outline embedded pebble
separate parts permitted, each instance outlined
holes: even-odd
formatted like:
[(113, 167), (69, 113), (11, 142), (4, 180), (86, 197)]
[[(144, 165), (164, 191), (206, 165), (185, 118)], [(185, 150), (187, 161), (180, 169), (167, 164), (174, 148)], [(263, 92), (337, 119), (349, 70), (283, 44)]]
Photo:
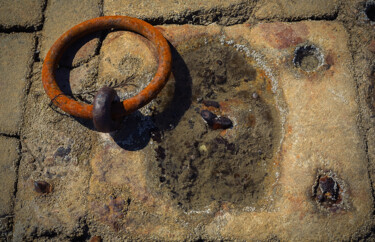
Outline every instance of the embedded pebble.
[(231, 128), (233, 124), (232, 125), (232, 121), (229, 118), (225, 117), (217, 117), (213, 120), (213, 124), (212, 127), (214, 130), (219, 129), (226, 129)]
[(209, 125), (211, 126), (212, 125), (214, 120), (217, 116), (213, 113), (207, 110), (202, 110), (200, 114), (201, 114), (202, 117), (208, 124)]
[(44, 181), (35, 181), (34, 184), (34, 189), (37, 193), (46, 194), (52, 192), (52, 186), (48, 183)]
[(220, 104), (218, 102), (214, 101), (207, 100), (203, 100), (202, 102), (206, 107), (210, 107), (211, 106), (216, 108), (220, 108)]

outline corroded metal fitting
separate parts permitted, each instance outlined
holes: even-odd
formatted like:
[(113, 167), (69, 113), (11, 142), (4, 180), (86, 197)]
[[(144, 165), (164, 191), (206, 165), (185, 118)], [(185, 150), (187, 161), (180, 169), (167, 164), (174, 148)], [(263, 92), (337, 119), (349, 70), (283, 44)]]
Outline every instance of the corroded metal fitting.
[(58, 65), (59, 61), (67, 47), (71, 45), (76, 40), (88, 34), (99, 31), (113, 29), (133, 31), (142, 35), (152, 42), (155, 46), (158, 54), (158, 61), (159, 65), (156, 74), (147, 87), (146, 87), (134, 97), (127, 99), (122, 102), (113, 103), (111, 109), (111, 117), (115, 120), (133, 112), (150, 102), (161, 90), (165, 85), (168, 80), (171, 70), (171, 52), (168, 43), (158, 29), (143, 21), (135, 18), (124, 16), (105, 16), (89, 20), (75, 26), (66, 32), (52, 45), (45, 59), (42, 70), (42, 80), (45, 91), (54, 104), (66, 112), (74, 116), (87, 119), (93, 119), (93, 105), (81, 103), (65, 95), (58, 86), (55, 80), (55, 72)]
[(120, 128), (121, 123), (122, 119), (120, 118), (112, 119), (111, 114), (111, 108), (113, 103), (120, 102), (116, 92), (113, 88), (107, 87), (105, 86), (100, 89), (96, 95), (94, 99), (93, 106), (93, 122), (95, 127), (98, 131), (108, 133), (116, 130)]

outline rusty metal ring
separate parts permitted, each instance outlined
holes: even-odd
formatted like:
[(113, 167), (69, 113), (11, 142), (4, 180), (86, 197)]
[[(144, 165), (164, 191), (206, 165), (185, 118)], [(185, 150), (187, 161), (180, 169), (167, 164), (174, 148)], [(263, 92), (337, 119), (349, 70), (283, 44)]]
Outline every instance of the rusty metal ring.
[(65, 95), (58, 86), (55, 80), (55, 71), (64, 52), (74, 41), (88, 34), (99, 31), (112, 29), (127, 30), (141, 34), (149, 40), (155, 45), (158, 55), (158, 68), (154, 77), (148, 85), (142, 91), (132, 98), (127, 99), (122, 102), (114, 103), (112, 107), (112, 111), (111, 115), (114, 119), (122, 117), (135, 111), (150, 102), (161, 90), (165, 85), (169, 77), (171, 69), (171, 52), (168, 43), (159, 30), (142, 20), (125, 16), (105, 16), (89, 20), (75, 26), (63, 34), (51, 47), (44, 61), (42, 72), (42, 80), (45, 91), (54, 104), (66, 112), (77, 117), (89, 119), (93, 119), (93, 105), (81, 103)]

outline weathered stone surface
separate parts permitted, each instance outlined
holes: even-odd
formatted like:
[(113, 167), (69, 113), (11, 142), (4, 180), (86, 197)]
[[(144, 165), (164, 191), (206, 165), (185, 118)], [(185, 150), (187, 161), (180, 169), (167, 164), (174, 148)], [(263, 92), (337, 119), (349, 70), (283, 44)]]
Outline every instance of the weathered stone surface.
[(0, 78), (0, 132), (8, 134), (18, 134), (18, 133), (22, 119), (23, 106), (24, 102), (24, 93), (26, 85), (26, 80), (33, 56), (34, 46), (34, 34), (0, 34), (0, 50), (1, 54), (0, 59), (0, 71), (2, 74)]
[(43, 16), (42, 13), (43, 7), (45, 0), (30, 0), (26, 1), (20, 0), (4, 0), (0, 2), (0, 27), (4, 29), (20, 28), (23, 29), (36, 29), (42, 25), (42, 20)]
[(13, 214), (14, 192), (15, 184), (17, 176), (16, 172), (16, 168), (17, 162), (19, 158), (19, 142), (17, 139), (0, 136), (0, 174), (1, 178), (0, 185), (0, 217), (2, 218), (8, 215)]
[(74, 43), (73, 42), (72, 46), (67, 49), (65, 54), (63, 56), (60, 61), (60, 65), (63, 66), (70, 68), (73, 67), (77, 67), (82, 64), (88, 62), (96, 53), (99, 47), (100, 37), (101, 33), (95, 33), (86, 36), (78, 40)]
[[(92, 1), (88, 0), (82, 0), (65, 1), (53, 0), (48, 2), (48, 5), (45, 14), (45, 21), (42, 33), (41, 48), (41, 59), (44, 59), (49, 49), (52, 45), (61, 35), (72, 27), (86, 20), (100, 16), (100, 1), (96, 0)], [(71, 52), (68, 57), (63, 63), (67, 65), (77, 66), (79, 63), (85, 62), (93, 56), (99, 42), (99, 37), (94, 35), (84, 38), (76, 43), (76, 45), (66, 51)], [(72, 55), (76, 56), (72, 59)], [(79, 49), (82, 45), (84, 46), (80, 49)]]
[(258, 2), (256, 7), (254, 10), (254, 14), (255, 18), (260, 19), (288, 19), (292, 20), (296, 19), (319, 18), (331, 18), (337, 14), (339, 6), (340, 2), (337, 0), (328, 1), (322, 0), (302, 0), (298, 1), (288, 0), (284, 1), (272, 0), (263, 0)]
[[(357, 120), (359, 113), (359, 109), (356, 99), (356, 85), (350, 72), (351, 59), (346, 42), (341, 40), (349, 38), (344, 28), (339, 24), (327, 22), (301, 22), (293, 24), (282, 23), (260, 24), (250, 30), (248, 35), (242, 31), (242, 36), (250, 41), (250, 46), (257, 50), (263, 50), (258, 57), (264, 61), (264, 65), (270, 66), (269, 75), (273, 76), (275, 88), (282, 88), (286, 105), (285, 109), (288, 113), (286, 117), (284, 138), (281, 153), (282, 173), (279, 181), (284, 192), (276, 207), (281, 207), (287, 219), (279, 221), (274, 231), (281, 231), (277, 237), (295, 240), (308, 238), (322, 240), (333, 238), (350, 238), (357, 231), (369, 223), (372, 201), (369, 180), (362, 175), (366, 173), (367, 162), (364, 146), (364, 142), (357, 127)], [(317, 176), (329, 171), (333, 172), (342, 182), (341, 186), (347, 205), (335, 212), (324, 212), (318, 202), (314, 201), (311, 185)], [(306, 55), (317, 59), (317, 64), (314, 70), (309, 72), (302, 70), (293, 63), (296, 47), (314, 45), (318, 50), (319, 54)], [(251, 217), (244, 216), (240, 219), (241, 223), (233, 216), (229, 218), (226, 231), (229, 236), (234, 236), (242, 231), (265, 231), (257, 226), (249, 226)], [(228, 39), (239, 36), (234, 26), (232, 31), (228, 32)], [(250, 49), (242, 49), (252, 55), (256, 54)], [(290, 225), (293, 229), (289, 231), (285, 225)], [(314, 233), (314, 231), (327, 231), (324, 233)], [(238, 225), (246, 223), (247, 228)], [(278, 33), (275, 29), (284, 29)], [(250, 38), (250, 36), (260, 36), (257, 38)], [(273, 38), (272, 42), (267, 38)]]
[[(352, 63), (347, 44), (348, 36), (343, 26), (339, 23), (306, 21), (295, 23), (271, 23), (254, 25), (239, 25), (221, 29), (214, 25), (208, 27), (194, 26), (164, 26), (159, 28), (177, 50), (174, 55), (176, 65), (169, 85), (162, 91), (157, 99), (139, 113), (128, 117), (124, 129), (113, 135), (101, 134), (95, 154), (90, 163), (93, 171), (90, 182), (89, 200), (91, 205), (89, 212), (95, 218), (93, 223), (104, 233), (104, 239), (113, 239), (112, 231), (118, 231), (114, 238), (171, 239), (179, 240), (204, 238), (214, 240), (222, 239), (243, 240), (265, 240), (273, 238), (284, 240), (349, 240), (371, 224), (372, 204), (371, 185), (367, 175), (367, 161), (363, 139), (357, 126), (359, 108), (356, 98), (356, 87), (350, 67)], [(272, 168), (267, 168), (274, 182), (263, 182), (266, 191), (256, 203), (251, 202), (244, 208), (234, 201), (214, 200), (201, 210), (190, 209), (174, 202), (178, 190), (165, 191), (166, 174), (178, 163), (164, 163), (171, 152), (182, 159), (192, 159), (180, 173), (174, 174), (181, 184), (186, 176), (201, 176), (205, 170), (189, 174), (189, 166), (195, 165), (194, 160), (210, 151), (210, 146), (197, 144), (199, 155), (184, 148), (190, 140), (183, 140), (190, 133), (197, 133), (205, 127), (200, 125), (194, 110), (201, 108), (199, 101), (201, 97), (205, 98), (204, 87), (198, 81), (203, 75), (208, 83), (212, 79), (211, 89), (218, 95), (217, 85), (222, 85), (220, 68), (215, 69), (205, 51), (197, 51), (209, 44), (218, 57), (216, 64), (234, 66), (238, 59), (222, 58), (220, 48), (232, 48), (248, 58), (248, 63), (264, 71), (257, 74), (253, 81), (250, 71), (248, 79), (239, 78), (229, 94), (259, 98), (278, 110), (278, 115), (268, 117), (281, 125), (281, 137), (275, 139), (275, 153), (271, 159)], [(220, 114), (235, 120), (233, 129), (216, 133), (227, 140), (228, 149), (233, 149), (230, 143), (243, 129), (241, 115), (253, 111), (237, 101), (225, 100), (220, 103)], [(323, 189), (326, 175), (333, 181), (337, 189), (334, 200), (319, 196), (317, 189)], [(201, 71), (191, 62), (190, 53), (200, 54), (202, 60), (212, 64), (213, 77), (205, 75), (211, 70)], [(180, 107), (174, 110), (177, 122), (162, 109), (179, 102)], [(166, 117), (167, 128), (155, 132), (155, 127), (163, 127), (160, 117)], [(160, 165), (162, 176), (158, 177), (150, 167)], [(256, 116), (247, 120), (250, 127), (260, 119)], [(111, 71), (116, 77), (119, 67), (115, 61)], [(170, 145), (164, 149), (159, 147), (167, 137)], [(175, 97), (173, 86), (184, 90)], [(179, 127), (186, 124), (194, 125), (193, 129)], [(179, 54), (187, 66), (185, 74)], [(232, 73), (223, 67), (229, 80)], [(190, 91), (190, 102), (184, 103)], [(179, 87), (179, 82), (192, 84)], [(191, 138), (201, 142), (202, 136)], [(252, 87), (257, 91), (257, 95), (252, 95)], [(152, 118), (142, 115), (151, 112)], [(244, 71), (236, 67), (237, 74)], [(216, 42), (224, 47), (214, 47)], [(174, 231), (173, 236), (165, 231)], [(175, 130), (186, 130), (183, 134)], [(187, 187), (195, 187), (193, 182)], [(153, 52), (147, 49), (148, 56)], [(182, 71), (184, 78), (178, 76)], [(229, 174), (236, 168), (232, 167)]]
[(104, 15), (124, 15), (149, 20), (154, 20), (162, 19), (167, 22), (186, 23), (209, 24), (215, 22), (228, 25), (243, 22), (249, 18), (250, 13), (255, 1), (249, 0), (237, 0), (227, 1), (221, 0), (217, 1), (213, 0), (205, 1), (194, 0), (190, 1), (176, 0), (178, 1), (170, 0), (165, 1), (161, 0), (154, 1), (120, 0), (104, 0)]
[[(95, 139), (93, 139), (90, 123), (84, 120), (76, 120), (50, 105), (50, 100), (45, 93), (41, 81), (41, 63), (37, 63), (35, 67), (32, 78), (32, 83), (28, 97), (24, 121), (25, 125), (22, 130), (22, 141), (23, 153), (19, 169), (19, 176), (17, 194), (17, 202), (15, 208), (14, 231), (13, 238), (19, 241), (45, 237), (50, 235), (57, 240), (79, 239), (87, 233), (86, 214), (87, 187), (90, 173), (88, 169), (88, 158), (91, 151), (91, 147), (95, 145)], [(52, 185), (53, 191), (48, 194), (41, 194), (34, 191), (33, 181), (45, 181)]]
[(99, 58), (100, 57), (96, 56), (87, 63), (83, 64), (80, 66), (70, 70), (69, 68), (61, 67), (56, 72), (56, 79), (62, 91), (66, 94), (89, 103), (92, 103), (95, 95), (100, 88), (103, 84), (98, 81), (98, 72)]
[(153, 77), (156, 72), (157, 66), (157, 54), (152, 43), (142, 36), (131, 32), (116, 31), (118, 32), (110, 33), (104, 41), (101, 50), (99, 69), (99, 82), (97, 87), (108, 85), (116, 88), (119, 96), (122, 100), (131, 97), (147, 86), (147, 85)]

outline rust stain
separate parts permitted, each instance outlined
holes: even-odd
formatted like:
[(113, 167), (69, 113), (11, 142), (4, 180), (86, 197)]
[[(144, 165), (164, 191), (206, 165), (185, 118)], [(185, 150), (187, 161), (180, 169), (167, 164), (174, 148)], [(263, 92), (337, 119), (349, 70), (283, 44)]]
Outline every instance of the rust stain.
[(264, 37), (269, 44), (273, 47), (278, 49), (282, 49), (294, 46), (305, 41), (309, 33), (307, 25), (303, 23), (298, 24), (293, 26), (293, 27), (286, 23), (272, 23), (268, 24), (262, 24), (263, 34), (263, 39)]
[(251, 114), (249, 116), (248, 114), (247, 121), (247, 125), (251, 127), (254, 127), (256, 123), (256, 119), (255, 115)]
[(332, 53), (330, 53), (326, 56), (325, 61), (328, 66), (327, 70), (328, 69), (332, 66), (334, 65), (335, 61)]
[(290, 125), (288, 125), (287, 128), (287, 134), (291, 134), (293, 130), (292, 126)]
[(101, 242), (102, 240), (100, 236), (93, 236), (90, 240), (90, 242)]

